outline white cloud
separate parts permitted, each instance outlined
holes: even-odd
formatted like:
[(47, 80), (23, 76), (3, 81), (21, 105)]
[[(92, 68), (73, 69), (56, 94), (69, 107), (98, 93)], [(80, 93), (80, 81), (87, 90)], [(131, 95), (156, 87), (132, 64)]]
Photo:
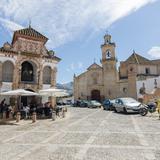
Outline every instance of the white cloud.
[(153, 58), (160, 58), (160, 46), (155, 46), (151, 48), (148, 52), (149, 55)]
[(0, 24), (7, 29), (12, 32), (15, 30), (18, 30), (23, 28), (24, 27), (14, 22), (0, 17)]
[(49, 44), (50, 47), (56, 47), (67, 42), (72, 40), (83, 33), (84, 35), (88, 30), (93, 32), (98, 31), (102, 29), (106, 29), (110, 25), (117, 20), (135, 11), (145, 5), (154, 2), (155, 0), (106, 0), (80, 0), (82, 1), (74, 0), (41, 0), (41, 2), (38, 0), (0, 0), (0, 16), (10, 21), (10, 20), (19, 24), (26, 24), (31, 18), (33, 27), (37, 29), (41, 32), (45, 34), (51, 40)]
[(75, 71), (79, 70), (83, 68), (83, 63), (81, 62), (76, 63), (72, 62), (69, 66), (70, 67), (66, 68), (66, 71), (71, 72), (71, 71)]
[(78, 68), (81, 69), (83, 68), (83, 63), (82, 62), (78, 62)]

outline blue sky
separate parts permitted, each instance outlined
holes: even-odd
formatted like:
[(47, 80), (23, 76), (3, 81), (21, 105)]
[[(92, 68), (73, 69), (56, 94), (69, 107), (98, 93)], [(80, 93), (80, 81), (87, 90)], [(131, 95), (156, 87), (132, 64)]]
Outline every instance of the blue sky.
[(89, 65), (93, 63), (95, 58), (97, 63), (100, 63), (101, 54), (101, 50), (100, 46), (103, 42), (103, 37), (107, 29), (112, 36), (112, 40), (116, 43), (116, 54), (119, 61), (127, 59), (132, 53), (133, 49), (140, 54), (151, 59), (160, 58), (160, 23), (159, 19), (160, 13), (160, 1), (158, 0), (104, 0), (83, 0), (79, 1), (73, 0), (68, 1), (66, 0), (41, 0), (41, 4), (38, 0), (0, 0), (0, 45), (7, 41), (11, 42), (11, 37), (14, 30), (27, 27), (30, 18), (32, 22), (32, 27), (45, 35), (50, 39), (46, 46), (50, 49), (53, 49), (58, 57), (62, 58), (62, 60), (58, 66), (58, 73), (57, 82), (64, 83), (72, 81), (74, 72), (77, 75), (85, 71)]

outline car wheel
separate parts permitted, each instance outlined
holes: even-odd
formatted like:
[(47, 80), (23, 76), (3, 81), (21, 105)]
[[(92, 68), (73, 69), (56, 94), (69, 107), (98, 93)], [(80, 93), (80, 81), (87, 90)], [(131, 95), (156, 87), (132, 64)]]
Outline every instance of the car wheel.
[(116, 107), (115, 109), (114, 107), (114, 112), (118, 113), (117, 112)]

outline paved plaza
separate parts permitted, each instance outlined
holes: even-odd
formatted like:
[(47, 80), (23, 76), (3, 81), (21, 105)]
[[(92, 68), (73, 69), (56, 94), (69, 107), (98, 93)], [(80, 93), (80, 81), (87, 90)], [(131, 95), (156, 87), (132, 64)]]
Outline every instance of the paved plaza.
[(49, 120), (40, 120), (33, 124), (29, 121), (21, 121), (18, 125), (14, 124), (10, 125), (0, 125), (0, 160), (70, 160), (160, 160), (160, 122), (155, 115), (143, 117), (139, 115), (133, 114), (125, 115), (99, 109), (77, 108), (69, 108), (66, 118), (55, 121)]

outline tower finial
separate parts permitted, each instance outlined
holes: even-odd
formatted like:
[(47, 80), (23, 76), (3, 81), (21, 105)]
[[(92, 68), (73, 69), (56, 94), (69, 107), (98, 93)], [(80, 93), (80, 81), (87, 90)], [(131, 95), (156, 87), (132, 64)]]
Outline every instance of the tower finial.
[(136, 53), (134, 49), (133, 50), (134, 55)]
[(94, 63), (96, 63), (96, 58), (94, 58)]
[(107, 28), (106, 33), (108, 36), (108, 30)]
[(29, 19), (29, 28), (31, 28), (31, 19)]

